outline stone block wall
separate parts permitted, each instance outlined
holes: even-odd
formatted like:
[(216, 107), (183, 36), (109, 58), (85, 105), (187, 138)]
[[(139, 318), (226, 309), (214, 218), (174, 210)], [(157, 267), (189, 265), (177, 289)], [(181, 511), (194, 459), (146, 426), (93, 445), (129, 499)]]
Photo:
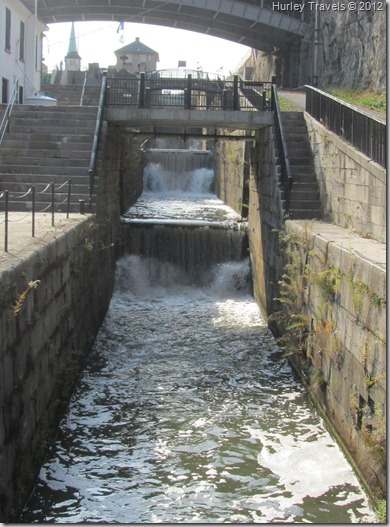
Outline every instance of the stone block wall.
[[(0, 357), (0, 402), (3, 417), (0, 424), (0, 521), (15, 521), (28, 495), (48, 445), (53, 436), (59, 419), (67, 404), (86, 356), (103, 319), (111, 297), (113, 285), (114, 258), (107, 223), (99, 224), (92, 216), (74, 225), (71, 221), (69, 227), (51, 241), (13, 267), (1, 274), (0, 321), (1, 334)], [(20, 312), (15, 312), (12, 307), (19, 304)]]
[(282, 204), (282, 198), (283, 194), (279, 182), (280, 168), (277, 164), (273, 140), (273, 128), (265, 128), (257, 132), (255, 147), (252, 151), (249, 190), (248, 235), (254, 288), (254, 297), (264, 313), (268, 316), (280, 306), (274, 304), (278, 289), (278, 283), (283, 263), (279, 247), (279, 238), (278, 234), (283, 227), (284, 215)]
[[(124, 136), (119, 128), (103, 123), (97, 166), (95, 186), (97, 193), (95, 214), (73, 222), (50, 242), (1, 274), (0, 309), (0, 428), (0, 522), (16, 521), (29, 494), (46, 451), (55, 433), (60, 418), (69, 400), (87, 355), (106, 313), (112, 295), (115, 263), (121, 243), (120, 230), (120, 214), (124, 207), (131, 205), (142, 191), (142, 157), (138, 143), (130, 136)], [(20, 303), (20, 313), (14, 313), (12, 306)]]
[(309, 114), (305, 113), (317, 178), (319, 184), (322, 207), (328, 221), (335, 223), (340, 226), (349, 229), (367, 238), (372, 238), (384, 243), (386, 242), (386, 221), (387, 217), (386, 204), (386, 170), (371, 160), (312, 118)]
[(241, 215), (243, 206), (244, 184), (245, 148), (245, 143), (242, 141), (218, 141), (213, 151), (215, 165), (214, 169), (216, 174), (215, 181), (215, 192), (219, 198)]
[(334, 429), (338, 434), (369, 488), (376, 496), (382, 498), (386, 488), (386, 254), (384, 244), (351, 236), (346, 230), (334, 225), (303, 221), (286, 221), (284, 236), (284, 252), (286, 256), (288, 279), (283, 279), (281, 298), (288, 299), (284, 304), (285, 323), (295, 325), (295, 330), (288, 332), (286, 340), (282, 339), (291, 360), (302, 378), (306, 380), (310, 391)]

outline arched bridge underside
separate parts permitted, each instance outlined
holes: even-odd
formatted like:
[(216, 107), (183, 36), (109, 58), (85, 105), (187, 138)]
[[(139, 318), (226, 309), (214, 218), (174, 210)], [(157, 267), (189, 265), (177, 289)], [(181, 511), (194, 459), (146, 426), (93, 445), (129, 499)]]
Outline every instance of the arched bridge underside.
[[(221, 38), (264, 51), (271, 52), (281, 48), (304, 36), (308, 26), (301, 20), (301, 15), (289, 16), (274, 9), (272, 0), (127, 0), (38, 0), (38, 15), (46, 24), (70, 21), (123, 21), (158, 25), (193, 31)], [(23, 0), (33, 11), (35, 0)]]

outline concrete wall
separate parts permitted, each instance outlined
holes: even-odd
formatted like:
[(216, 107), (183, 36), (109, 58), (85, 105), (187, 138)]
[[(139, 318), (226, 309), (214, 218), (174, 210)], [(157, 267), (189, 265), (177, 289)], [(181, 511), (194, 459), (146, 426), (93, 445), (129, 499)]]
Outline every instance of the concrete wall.
[(384, 243), (386, 242), (386, 170), (371, 160), (323, 126), (309, 115), (305, 113), (317, 178), (319, 184), (322, 207), (328, 221), (358, 233), (363, 237), (372, 238)]

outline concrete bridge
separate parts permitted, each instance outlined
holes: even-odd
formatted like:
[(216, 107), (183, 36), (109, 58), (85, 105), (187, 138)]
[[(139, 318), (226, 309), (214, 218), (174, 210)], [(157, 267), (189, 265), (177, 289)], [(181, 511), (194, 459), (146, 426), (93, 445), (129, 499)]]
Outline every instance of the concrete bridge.
[(162, 70), (149, 74), (141, 73), (139, 78), (108, 78), (106, 82), (104, 119), (120, 126), (129, 126), (142, 133), (154, 131), (157, 126), (183, 128), (245, 130), (251, 131), (274, 124), (274, 94), (271, 83), (246, 81), (236, 75), (233, 80), (228, 81), (222, 78), (200, 71), (195, 77), (192, 72), (184, 75), (181, 70)]
[[(61, 0), (41, 0), (38, 4), (38, 15), (46, 24), (73, 21), (123, 21), (159, 25), (199, 32), (232, 41), (267, 52), (272, 52), (282, 47), (287, 47), (304, 37), (308, 27), (300, 13), (289, 15), (276, 11), (273, 0), (170, 0), (164, 2), (160, 0), (82, 0), (69, 0), (65, 3)], [(34, 8), (34, 0), (24, 0), (26, 4)]]

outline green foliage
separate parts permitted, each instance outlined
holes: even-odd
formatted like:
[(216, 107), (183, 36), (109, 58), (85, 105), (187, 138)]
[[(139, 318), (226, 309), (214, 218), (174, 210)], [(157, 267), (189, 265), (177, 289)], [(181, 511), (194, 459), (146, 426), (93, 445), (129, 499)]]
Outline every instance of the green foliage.
[(281, 112), (292, 112), (303, 111), (302, 107), (301, 107), (293, 102), (279, 95), (278, 99)]
[(376, 514), (378, 518), (379, 522), (384, 524), (387, 523), (387, 503), (386, 499), (382, 499), (377, 501), (376, 506)]
[[(386, 94), (382, 94), (339, 87), (328, 87), (323, 90), (338, 98), (350, 104), (372, 110), (385, 113), (386, 111)], [(384, 120), (386, 117), (384, 114)]]

